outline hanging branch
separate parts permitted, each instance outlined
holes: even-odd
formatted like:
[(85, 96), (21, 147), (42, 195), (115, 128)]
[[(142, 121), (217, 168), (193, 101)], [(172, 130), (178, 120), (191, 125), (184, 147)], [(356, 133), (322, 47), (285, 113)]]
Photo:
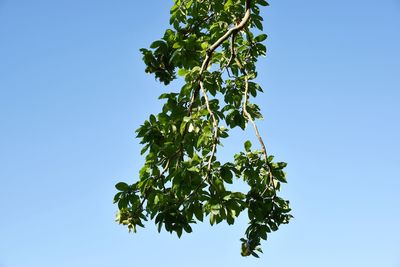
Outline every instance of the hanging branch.
[[(178, 93), (164, 93), (159, 97), (165, 102), (161, 112), (156, 115), (152, 115), (137, 129), (137, 135), (144, 147), (140, 153), (146, 154), (144, 167), (139, 171), (139, 180), (131, 185), (121, 182), (116, 185), (118, 192), (113, 199), (118, 205), (117, 221), (135, 232), (137, 226), (144, 227), (143, 221), (153, 218), (160, 232), (164, 227), (166, 231), (175, 233), (180, 237), (183, 231), (190, 233), (192, 225), (208, 216), (211, 225), (225, 221), (231, 225), (242, 212), (247, 212), (249, 224), (242, 239), (241, 255), (258, 257), (262, 240), (266, 240), (269, 233), (278, 229), (280, 225), (288, 223), (291, 217), (288, 201), (277, 196), (281, 183), (286, 183), (285, 162), (273, 162), (273, 157), (267, 154), (267, 150), (254, 119), (262, 117), (257, 106), (249, 104), (249, 93), (254, 97), (262, 89), (256, 83), (250, 82), (255, 72), (257, 57), (265, 55), (266, 48), (262, 43), (266, 38), (265, 34), (254, 36), (253, 29), (262, 30), (260, 7), (269, 4), (264, 0), (250, 0), (220, 1), (206, 0), (198, 1), (174, 0), (174, 5), (171, 10), (170, 29), (166, 30), (164, 36), (150, 45), (150, 49), (141, 49), (147, 73), (152, 73), (161, 82), (167, 85), (176, 78), (176, 69), (179, 75), (185, 77), (185, 84)], [(234, 155), (234, 160), (223, 163), (217, 160), (217, 146), (222, 144), (230, 129), (238, 127), (244, 130), (250, 121), (262, 150), (252, 150), (250, 141), (246, 141), (244, 145), (245, 152), (240, 152)], [(243, 180), (250, 187), (248, 192), (230, 191), (226, 185), (234, 182), (233, 177)], [(213, 64), (219, 64), (219, 70), (211, 71)], [(229, 78), (223, 75), (225, 68)]]

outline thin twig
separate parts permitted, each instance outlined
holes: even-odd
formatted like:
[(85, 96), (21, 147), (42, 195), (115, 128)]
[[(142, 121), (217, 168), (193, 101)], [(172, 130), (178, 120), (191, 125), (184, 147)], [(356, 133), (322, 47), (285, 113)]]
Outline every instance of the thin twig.
[(208, 177), (210, 173), (211, 168), (212, 160), (215, 154), (217, 144), (218, 134), (218, 123), (214, 113), (211, 108), (210, 103), (208, 98), (207, 93), (204, 87), (203, 81), (200, 81), (200, 87), (204, 97), (207, 108), (208, 111), (212, 119), (213, 129), (213, 144), (210, 158), (208, 162), (207, 169), (207, 173), (206, 177)]
[[(231, 60), (235, 59), (237, 65), (244, 76), (245, 80), (245, 90), (243, 100), (243, 112), (245, 116), (251, 123), (252, 124), (255, 131), (256, 136), (261, 146), (261, 148), (264, 158), (265, 163), (268, 168), (269, 183), (273, 187), (274, 191), (274, 196), (276, 193), (276, 189), (272, 173), (272, 167), (268, 160), (268, 154), (263, 140), (260, 134), (257, 126), (251, 115), (247, 110), (248, 98), (249, 84), (247, 71), (236, 55), (236, 52), (234, 46), (231, 46), (231, 57), (229, 61), (229, 65), (231, 61)], [(261, 194), (262, 197), (268, 189), (268, 185), (263, 191)]]
[(226, 69), (227, 68), (231, 65), (233, 61), (236, 56), (236, 51), (234, 45), (236, 33), (232, 34), (231, 38), (231, 42), (230, 47), (231, 55), (229, 60), (226, 65)]
[(246, 74), (245, 79), (245, 89), (243, 103), (243, 113), (252, 124), (259, 142), (261, 146), (262, 152), (264, 156), (264, 160), (267, 162), (268, 162), (268, 158), (266, 148), (262, 138), (259, 132), (258, 128), (249, 112), (247, 111), (248, 95), (249, 84), (248, 80), (248, 76)]
[[(261, 146), (261, 148), (264, 158), (266, 165), (268, 168), (268, 172), (270, 183), (274, 189), (274, 195), (276, 192), (276, 190), (272, 173), (272, 167), (268, 160), (268, 156), (266, 148), (262, 138), (259, 132), (258, 128), (251, 115), (247, 110), (248, 96), (249, 86), (248, 77), (246, 73), (245, 78), (245, 89), (243, 103), (243, 112), (244, 114), (251, 123), (252, 124), (255, 131), (256, 136)], [(261, 196), (264, 195), (268, 188), (267, 186), (262, 193)], [(246, 72), (244, 68), (242, 72)]]

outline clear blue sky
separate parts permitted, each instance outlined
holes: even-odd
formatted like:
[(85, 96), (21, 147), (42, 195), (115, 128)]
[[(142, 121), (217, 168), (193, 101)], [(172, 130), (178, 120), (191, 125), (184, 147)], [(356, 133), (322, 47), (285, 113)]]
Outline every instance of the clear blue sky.
[[(272, 235), (263, 246), (265, 251), (261, 259), (243, 258), (239, 255), (240, 239), (246, 226), (245, 217), (232, 228), (223, 224), (212, 228), (205, 224), (197, 225), (193, 234), (178, 238), (167, 233), (158, 234), (152, 222), (136, 235), (128, 234), (125, 228), (114, 223), (115, 208), (112, 204), (115, 183), (119, 181), (134, 181), (143, 162), (134, 131), (151, 112), (158, 112), (162, 103), (156, 99), (161, 92), (175, 88), (165, 88), (144, 72), (139, 49), (162, 35), (167, 23), (171, 1), (159, 0), (134, 1), (22, 0), (0, 0), (0, 267), (163, 266), (167, 267), (204, 266), (355, 267), (400, 266), (400, 0), (271, 1), (271, 6), (264, 11), (269, 53), (259, 64), (260, 82), (266, 91), (258, 101), (267, 119), (259, 123), (270, 152), (288, 163), (288, 183), (282, 193), (291, 200), (295, 220)], [(222, 157), (230, 158), (232, 152), (242, 148), (233, 147), (243, 138), (238, 133), (222, 151)]]

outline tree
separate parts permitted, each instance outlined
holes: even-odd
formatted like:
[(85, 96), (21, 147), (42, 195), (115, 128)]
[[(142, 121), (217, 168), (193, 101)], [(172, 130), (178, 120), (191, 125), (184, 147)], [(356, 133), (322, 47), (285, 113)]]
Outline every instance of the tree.
[[(277, 195), (282, 183), (286, 183), (284, 170), (286, 163), (273, 161), (273, 156), (267, 154), (266, 148), (254, 120), (262, 118), (259, 107), (249, 101), (250, 95), (254, 97), (263, 90), (255, 81), (257, 76), (256, 64), (258, 57), (266, 55), (266, 47), (262, 42), (267, 38), (266, 34), (254, 34), (263, 30), (260, 8), (269, 4), (264, 0), (174, 0), (170, 20), (171, 29), (167, 29), (163, 37), (150, 45), (150, 49), (141, 49), (147, 73), (154, 74), (157, 79), (167, 85), (179, 76), (183, 77), (185, 83), (180, 91), (162, 94), (159, 98), (165, 101), (161, 113), (151, 116), (137, 130), (137, 136), (144, 146), (140, 154), (146, 154), (145, 163), (139, 174), (139, 180), (132, 185), (122, 182), (115, 185), (118, 191), (113, 200), (118, 206), (117, 221), (135, 232), (137, 226), (144, 227), (143, 221), (153, 218), (160, 232), (163, 227), (170, 232), (174, 232), (180, 237), (183, 231), (189, 233), (193, 231), (191, 225), (208, 217), (211, 225), (225, 221), (231, 226), (240, 213), (247, 211), (249, 219), (249, 225), (242, 240), (242, 256), (258, 256), (257, 251), (262, 252), (260, 245), (261, 239), (266, 240), (268, 233), (277, 230), (280, 225), (288, 223), (291, 217), (289, 203)], [(228, 137), (229, 129), (238, 127), (245, 131), (247, 124), (252, 125), (261, 148), (253, 150), (250, 140), (244, 143), (244, 150), (235, 155), (232, 162), (219, 162), (216, 153), (223, 140)], [(228, 190), (227, 184), (233, 184), (234, 177), (241, 179), (250, 187), (247, 193)]]

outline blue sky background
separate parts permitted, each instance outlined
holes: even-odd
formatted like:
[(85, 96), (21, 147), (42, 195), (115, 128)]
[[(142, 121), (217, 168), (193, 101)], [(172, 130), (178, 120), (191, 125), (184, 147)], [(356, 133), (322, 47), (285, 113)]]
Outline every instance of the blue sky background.
[[(172, 1), (156, 0), (137, 1), (19, 0), (0, 0), (0, 267), (175, 266), (270, 266), (345, 267), (400, 266), (400, 106), (400, 0), (271, 1), (271, 7), (264, 10), (265, 30), (270, 36), (267, 43), (270, 54), (259, 63), (260, 82), (266, 91), (257, 101), (262, 107), (266, 119), (259, 123), (270, 152), (288, 163), (288, 184), (283, 189), (283, 195), (291, 200), (295, 220), (272, 235), (263, 246), (265, 252), (260, 259), (240, 257), (240, 239), (246, 226), (246, 215), (232, 228), (223, 224), (213, 227), (203, 224), (197, 225), (193, 234), (178, 238), (165, 232), (158, 234), (152, 222), (135, 235), (127, 233), (126, 229), (114, 223), (115, 208), (112, 204), (115, 183), (119, 181), (134, 181), (143, 161), (134, 131), (150, 113), (159, 111), (162, 103), (156, 99), (160, 93), (178, 88), (166, 88), (144, 73), (144, 65), (138, 50), (161, 36), (167, 24)], [(243, 146), (236, 145), (246, 137), (237, 132), (221, 151), (221, 157), (228, 159)], [(248, 136), (254, 136), (249, 127)]]

